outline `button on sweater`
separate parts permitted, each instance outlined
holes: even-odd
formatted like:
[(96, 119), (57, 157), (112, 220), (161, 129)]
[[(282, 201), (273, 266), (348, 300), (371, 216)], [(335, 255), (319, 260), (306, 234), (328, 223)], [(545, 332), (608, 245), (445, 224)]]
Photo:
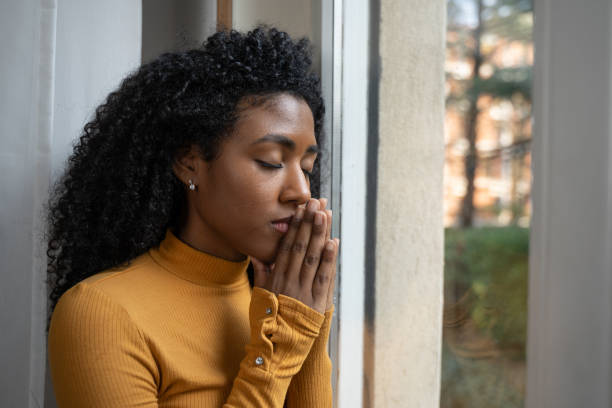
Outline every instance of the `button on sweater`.
[(240, 262), (232, 262), (192, 248), (168, 230), (161, 244), (136, 258), (127, 266), (110, 269), (87, 278), (66, 291), (58, 301), (51, 319), (48, 342), (49, 363), (56, 400), (60, 408), (81, 407), (267, 407), (305, 407), (332, 407), (331, 362), (326, 351), (333, 309), (322, 314), (293, 298), (272, 293), (260, 287), (250, 288), (246, 271), (250, 258)]

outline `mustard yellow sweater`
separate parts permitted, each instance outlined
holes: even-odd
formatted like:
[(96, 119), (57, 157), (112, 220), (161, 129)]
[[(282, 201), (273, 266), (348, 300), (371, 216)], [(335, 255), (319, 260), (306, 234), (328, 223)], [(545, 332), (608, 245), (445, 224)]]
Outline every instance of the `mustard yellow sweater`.
[(249, 258), (242, 262), (232, 262), (199, 251), (182, 242), (169, 229), (161, 245), (134, 259), (128, 267), (114, 268), (92, 276), (75, 285), (60, 298), (52, 316), (48, 341), (48, 355), (55, 394), (59, 408), (134, 407), (283, 407), (286, 398), (287, 407), (332, 407), (331, 362), (327, 353), (327, 343), (333, 309), (323, 314), (290, 297), (274, 294), (262, 288), (251, 288), (246, 274)]

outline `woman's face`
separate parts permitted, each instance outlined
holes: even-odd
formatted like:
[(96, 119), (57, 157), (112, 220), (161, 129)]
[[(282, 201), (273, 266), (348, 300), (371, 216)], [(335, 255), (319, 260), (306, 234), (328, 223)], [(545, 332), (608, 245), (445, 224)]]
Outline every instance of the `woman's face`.
[(310, 199), (310, 181), (307, 173), (312, 171), (318, 150), (315, 137), (313, 115), (306, 102), (289, 94), (279, 94), (255, 106), (239, 105), (240, 115), (231, 134), (221, 144), (219, 157), (211, 162), (205, 162), (196, 154), (188, 154), (174, 171), (186, 184), (190, 178), (197, 186), (196, 191), (187, 190), (188, 211), (178, 234), (180, 238), (195, 248), (234, 261), (243, 260), (245, 255), (251, 255), (269, 264), (274, 261), (278, 245), (284, 233), (274, 226), (273, 221), (292, 216), (298, 206)]

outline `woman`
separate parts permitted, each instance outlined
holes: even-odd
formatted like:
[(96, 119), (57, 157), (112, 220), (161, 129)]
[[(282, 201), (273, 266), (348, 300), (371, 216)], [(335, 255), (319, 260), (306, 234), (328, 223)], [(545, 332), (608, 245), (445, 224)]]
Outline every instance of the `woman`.
[(130, 75), (96, 112), (94, 120), (87, 124), (50, 201), (49, 274), (53, 312), (50, 322), (48, 345), (52, 379), (58, 407), (283, 407), (331, 407), (331, 364), (326, 350), (333, 307), (332, 296), (339, 239), (330, 239), (331, 211), (326, 209), (327, 200), (311, 198), (310, 181), (319, 153), (324, 109), (317, 76), (310, 72), (309, 44), (305, 39), (295, 42), (284, 32), (259, 28), (248, 33), (220, 32), (211, 36), (199, 50), (163, 55)]

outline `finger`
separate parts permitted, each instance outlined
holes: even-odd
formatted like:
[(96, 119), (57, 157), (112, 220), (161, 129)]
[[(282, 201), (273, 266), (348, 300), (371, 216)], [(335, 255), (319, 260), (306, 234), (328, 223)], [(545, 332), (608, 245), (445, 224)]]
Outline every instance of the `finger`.
[(326, 198), (319, 198), (320, 206), (319, 210), (325, 210), (328, 203), (328, 199)]
[(306, 251), (308, 247), (311, 237), (312, 226), (315, 212), (319, 209), (319, 203), (317, 199), (311, 199), (308, 205), (294, 241), (292, 245), (288, 268), (287, 269), (287, 277), (289, 281), (299, 283), (299, 278)]
[(292, 219), (288, 230), (285, 234), (279, 245), (275, 262), (275, 270), (285, 271), (289, 264), (292, 247), (298, 230), (301, 225), (304, 214), (304, 208), (298, 207)]
[(330, 209), (326, 209), (328, 203), (328, 199), (326, 198), (320, 198), (320, 204), (321, 202), (320, 210), (324, 210), (326, 214), (327, 218), (327, 224), (326, 241), (330, 239), (331, 235), (332, 215), (332, 210)]
[(323, 252), (321, 261), (314, 280), (312, 288), (312, 292), (314, 303), (319, 306), (319, 310), (325, 310), (327, 303), (327, 298), (336, 257), (336, 244), (334, 240), (329, 240), (326, 244)]
[(332, 210), (326, 210), (327, 220), (327, 226), (326, 237), (326, 241), (330, 239), (331, 235), (332, 225)]
[(251, 256), (251, 261), (253, 265), (254, 271), (254, 286), (265, 287), (268, 278), (269, 272), (269, 268), (262, 262), (256, 258)]
[(336, 245), (336, 250), (335, 257), (333, 263), (333, 267), (331, 281), (328, 291), (327, 300), (327, 306), (326, 311), (331, 309), (334, 304), (333, 298), (334, 296), (334, 291), (336, 279), (337, 261), (339, 250), (339, 238), (334, 238)]
[(300, 281), (303, 286), (312, 287), (313, 280), (320, 263), (321, 255), (325, 242), (326, 227), (327, 227), (326, 215), (324, 211), (317, 211), (315, 214), (310, 241), (300, 272)]

